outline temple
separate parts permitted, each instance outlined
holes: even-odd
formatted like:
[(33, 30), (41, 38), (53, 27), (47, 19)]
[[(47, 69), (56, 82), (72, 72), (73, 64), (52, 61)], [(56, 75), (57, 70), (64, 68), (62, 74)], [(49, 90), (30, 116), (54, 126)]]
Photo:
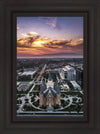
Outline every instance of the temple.
[(49, 111), (50, 109), (52, 111), (53, 110), (53, 106), (58, 105), (60, 106), (61, 105), (60, 96), (60, 90), (59, 86), (57, 82), (54, 83), (52, 79), (50, 72), (49, 75), (47, 83), (45, 85), (45, 83), (43, 80), (40, 90), (40, 103), (39, 101), (40, 106), (45, 105), (43, 106), (47, 106), (47, 110)]

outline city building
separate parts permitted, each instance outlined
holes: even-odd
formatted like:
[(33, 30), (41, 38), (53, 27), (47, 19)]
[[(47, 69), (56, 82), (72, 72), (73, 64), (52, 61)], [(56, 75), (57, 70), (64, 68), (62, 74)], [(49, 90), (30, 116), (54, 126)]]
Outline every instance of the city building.
[(75, 90), (81, 90), (81, 88), (79, 84), (75, 81), (70, 81), (70, 82)]
[(22, 83), (18, 82), (17, 83), (17, 91), (20, 91), (18, 92), (23, 91), (24, 91), (24, 92), (28, 90), (32, 84), (31, 82), (20, 82)]
[(25, 70), (23, 72), (19, 72), (18, 75), (18, 80), (26, 81), (24, 80), (28, 81), (26, 80), (32, 80), (34, 76), (34, 75), (36, 72), (37, 71)]
[(62, 68), (61, 67), (60, 74), (61, 78), (64, 79), (71, 81), (69, 80), (75, 80), (76, 78), (76, 70), (72, 67), (68, 65), (66, 66)]
[(42, 106), (43, 105), (49, 107), (47, 108), (52, 108), (54, 106), (58, 104), (59, 105), (61, 105), (60, 96), (60, 90), (59, 86), (57, 82), (54, 83), (52, 79), (50, 73), (49, 76), (47, 83), (46, 84), (43, 80), (40, 90), (40, 103), (38, 103)]
[(76, 69), (76, 79), (77, 83), (79, 83), (82, 87), (83, 85), (83, 70), (79, 69)]
[(62, 87), (64, 90), (69, 91), (70, 91), (70, 89), (68, 85), (69, 84), (63, 84)]

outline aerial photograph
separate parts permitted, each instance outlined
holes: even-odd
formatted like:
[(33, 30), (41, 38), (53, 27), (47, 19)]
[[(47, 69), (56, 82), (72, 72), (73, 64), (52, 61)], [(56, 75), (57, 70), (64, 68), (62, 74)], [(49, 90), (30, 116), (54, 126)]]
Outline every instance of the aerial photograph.
[(17, 48), (17, 53), (16, 80), (16, 115), (19, 116), (62, 116), (79, 117), (84, 116), (84, 98), (83, 75), (83, 69), (84, 71), (83, 65), (84, 61), (83, 52), (84, 41), (83, 36), (83, 17), (71, 17), (68, 16), (64, 17), (46, 17), (42, 16), (38, 17), (28, 17), (16, 17), (17, 25), (16, 24)]

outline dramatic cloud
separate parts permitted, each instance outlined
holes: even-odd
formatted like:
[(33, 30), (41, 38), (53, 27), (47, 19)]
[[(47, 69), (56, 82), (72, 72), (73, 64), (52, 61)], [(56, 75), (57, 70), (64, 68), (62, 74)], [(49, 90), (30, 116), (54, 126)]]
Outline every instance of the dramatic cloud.
[(25, 36), (22, 38), (17, 39), (17, 49), (19, 54), (21, 55), (21, 53), (25, 54), (26, 56), (26, 54), (33, 55), (50, 54), (57, 53), (82, 53), (83, 49), (83, 42), (82, 38), (80, 41), (80, 39), (76, 42), (71, 41), (73, 40), (53, 40), (49, 38), (40, 36), (38, 33), (34, 32), (30, 32), (26, 34), (22, 34)]
[(30, 37), (37, 36), (39, 34), (35, 32), (30, 32), (26, 34), (22, 33), (22, 35), (26, 37)]
[(44, 46), (50, 48), (61, 48), (59, 49), (64, 48), (65, 48), (71, 45), (70, 42), (71, 44), (71, 40), (52, 40), (52, 41), (45, 43)]
[(17, 41), (17, 47), (31, 48), (32, 47), (32, 43), (39, 39), (40, 38), (40, 34), (39, 36), (38, 34), (34, 32), (31, 32), (26, 34), (21, 34), (25, 36), (24, 38), (19, 38)]

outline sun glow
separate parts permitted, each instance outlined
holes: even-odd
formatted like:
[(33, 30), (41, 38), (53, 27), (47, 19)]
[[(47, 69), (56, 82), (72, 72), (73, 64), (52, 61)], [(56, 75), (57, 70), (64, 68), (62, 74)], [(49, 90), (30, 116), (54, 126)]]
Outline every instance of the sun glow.
[(45, 43), (45, 41), (35, 41), (32, 46), (35, 47), (43, 47), (43, 45), (41, 45)]

